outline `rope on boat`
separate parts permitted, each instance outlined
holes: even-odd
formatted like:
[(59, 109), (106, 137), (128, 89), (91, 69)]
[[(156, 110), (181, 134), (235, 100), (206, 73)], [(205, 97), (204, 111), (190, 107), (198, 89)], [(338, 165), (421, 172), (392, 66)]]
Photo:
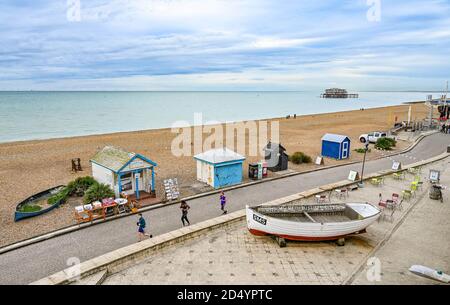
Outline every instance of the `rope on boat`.
[(314, 213), (330, 213), (343, 212), (346, 208), (346, 204), (327, 204), (323, 205), (307, 205), (285, 206), (261, 206), (256, 208), (257, 212), (265, 214), (296, 214), (305, 212)]

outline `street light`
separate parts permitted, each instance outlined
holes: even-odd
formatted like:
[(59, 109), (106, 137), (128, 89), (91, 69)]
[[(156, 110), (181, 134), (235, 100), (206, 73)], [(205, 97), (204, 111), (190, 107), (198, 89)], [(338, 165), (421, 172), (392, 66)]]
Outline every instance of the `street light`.
[(361, 174), (360, 186), (363, 187), (363, 177), (365, 164), (366, 156), (369, 146), (369, 142), (367, 141), (365, 145), (364, 155), (363, 160)]

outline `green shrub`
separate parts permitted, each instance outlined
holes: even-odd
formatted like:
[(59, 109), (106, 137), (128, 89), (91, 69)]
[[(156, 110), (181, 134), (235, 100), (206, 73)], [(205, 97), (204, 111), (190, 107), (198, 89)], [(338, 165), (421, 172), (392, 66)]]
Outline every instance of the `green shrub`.
[(388, 138), (381, 138), (379, 139), (378, 139), (375, 145), (375, 148), (380, 149), (387, 150), (391, 150), (393, 146), (394, 148), (396, 144), (396, 142), (394, 139)]
[(18, 210), (21, 212), (31, 213), (32, 212), (37, 212), (41, 210), (42, 209), (41, 206), (37, 205), (36, 205), (27, 204), (23, 206)]
[(76, 196), (80, 197), (84, 196), (85, 192), (93, 185), (97, 183), (94, 178), (89, 176), (81, 177), (77, 178), (69, 183), (68, 183), (67, 187), (64, 188), (57, 193), (49, 197), (47, 201), (49, 205), (53, 205), (59, 202), (64, 203), (69, 196)]
[(310, 163), (312, 162), (312, 158), (302, 152), (296, 152), (290, 156), (289, 157), (289, 161), (290, 161), (295, 164)]
[(385, 137), (386, 141), (390, 142), (392, 147), (395, 147), (396, 145), (396, 140), (392, 138), (386, 138)]
[(68, 187), (65, 187), (57, 193), (48, 198), (47, 202), (49, 205), (53, 205), (61, 201), (61, 203), (64, 203), (70, 195)]
[[(360, 153), (364, 153), (365, 152), (365, 148), (356, 148), (358, 149), (354, 149), (355, 152)], [(368, 149), (367, 152), (370, 153), (371, 151), (371, 149)]]
[(115, 196), (114, 192), (110, 187), (109, 185), (97, 183), (92, 184), (87, 190), (84, 195), (83, 201), (87, 204), (95, 201), (104, 199), (105, 198), (113, 197)]
[(73, 181), (70, 182), (67, 187), (69, 191), (69, 196), (71, 196), (75, 195), (79, 197), (83, 196), (89, 187), (96, 183), (95, 179), (89, 176), (85, 176), (87, 177), (81, 177), (77, 178)]

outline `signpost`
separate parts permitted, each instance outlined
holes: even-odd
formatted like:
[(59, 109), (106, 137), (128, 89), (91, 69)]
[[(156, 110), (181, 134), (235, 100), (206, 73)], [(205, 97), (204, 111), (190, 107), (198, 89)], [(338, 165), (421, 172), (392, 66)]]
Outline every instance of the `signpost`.
[(359, 185), (361, 187), (363, 187), (364, 183), (363, 182), (363, 176), (365, 165), (366, 156), (369, 146), (369, 142), (367, 141), (366, 145), (365, 143), (364, 153), (363, 162), (362, 164), (361, 177)]

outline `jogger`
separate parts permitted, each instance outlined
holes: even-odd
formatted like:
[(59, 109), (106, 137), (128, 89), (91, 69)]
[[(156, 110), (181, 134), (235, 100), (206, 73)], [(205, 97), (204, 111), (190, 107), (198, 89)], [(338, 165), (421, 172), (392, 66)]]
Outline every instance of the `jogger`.
[(152, 235), (148, 234), (146, 234), (145, 230), (146, 226), (146, 222), (142, 215), (142, 213), (138, 213), (139, 217), (137, 224), (138, 228), (138, 236), (139, 242), (141, 241), (147, 236), (151, 238), (152, 238)]
[(223, 212), (223, 214), (226, 214), (227, 212), (227, 210), (225, 210), (226, 201), (226, 197), (223, 191), (221, 191), (220, 199), (221, 209)]
[(186, 201), (182, 200), (181, 203), (180, 209), (182, 210), (182, 215), (181, 220), (184, 227), (185, 225), (185, 220), (189, 226), (190, 224), (190, 223), (187, 217), (188, 211), (190, 208)]

